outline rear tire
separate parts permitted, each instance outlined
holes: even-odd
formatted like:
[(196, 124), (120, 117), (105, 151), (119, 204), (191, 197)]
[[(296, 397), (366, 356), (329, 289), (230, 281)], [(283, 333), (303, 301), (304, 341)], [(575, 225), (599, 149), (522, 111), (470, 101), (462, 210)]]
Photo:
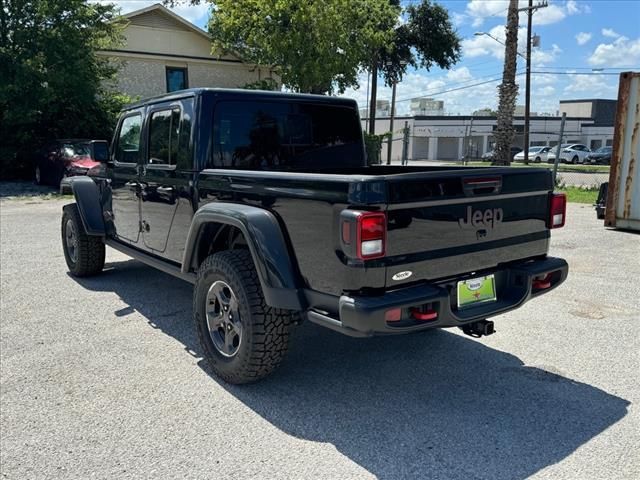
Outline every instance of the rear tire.
[(541, 157), (536, 157), (535, 159), (535, 163), (541, 163)]
[(571, 163), (573, 164), (577, 164), (579, 160), (579, 157), (578, 156), (574, 156)]
[(70, 272), (73, 276), (80, 277), (95, 275), (99, 273), (103, 270), (105, 261), (105, 245), (100, 237), (87, 235), (77, 205), (75, 203), (64, 206), (61, 225), (61, 232), (63, 249), (66, 262)]
[(256, 270), (250, 252), (245, 250), (228, 250), (211, 255), (204, 260), (199, 269), (194, 292), (194, 320), (197, 333), (205, 358), (214, 372), (225, 381), (232, 384), (243, 384), (257, 381), (267, 376), (277, 368), (287, 352), (292, 321), (292, 312), (271, 307), (266, 304)]

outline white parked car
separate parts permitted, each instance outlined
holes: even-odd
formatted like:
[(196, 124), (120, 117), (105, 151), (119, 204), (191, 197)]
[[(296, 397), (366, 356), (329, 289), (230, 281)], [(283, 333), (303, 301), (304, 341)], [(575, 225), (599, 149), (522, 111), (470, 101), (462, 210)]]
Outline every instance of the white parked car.
[[(528, 161), (536, 163), (547, 162), (547, 157), (552, 147), (544, 146), (533, 146), (529, 148), (528, 157)], [(515, 162), (524, 162), (524, 151), (522, 151), (518, 153), (513, 158)]]
[[(582, 144), (562, 144), (560, 154), (560, 163), (585, 163), (585, 159), (592, 151), (586, 146)], [(552, 146), (547, 158), (548, 163), (554, 163), (556, 155), (555, 156), (556, 148)]]

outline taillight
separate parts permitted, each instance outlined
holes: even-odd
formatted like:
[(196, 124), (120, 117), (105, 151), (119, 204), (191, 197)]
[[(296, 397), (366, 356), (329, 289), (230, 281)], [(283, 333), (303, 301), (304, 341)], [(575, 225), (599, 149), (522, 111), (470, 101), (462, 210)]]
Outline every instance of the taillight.
[(549, 210), (549, 215), (547, 223), (548, 228), (553, 229), (562, 227), (565, 225), (566, 213), (566, 195), (563, 193), (553, 193), (550, 195)]
[(357, 218), (357, 232), (358, 236), (356, 248), (358, 258), (367, 259), (383, 257), (385, 253), (386, 221), (386, 214), (379, 212), (363, 212)]
[(377, 258), (384, 257), (385, 239), (387, 232), (387, 216), (381, 212), (362, 212), (358, 215), (356, 228), (357, 238), (356, 250), (358, 258), (365, 260), (372, 258)]
[(379, 258), (385, 256), (386, 231), (387, 223), (386, 214), (382, 212), (368, 212), (353, 210), (344, 210), (341, 214), (341, 233), (342, 247), (347, 255), (364, 260)]

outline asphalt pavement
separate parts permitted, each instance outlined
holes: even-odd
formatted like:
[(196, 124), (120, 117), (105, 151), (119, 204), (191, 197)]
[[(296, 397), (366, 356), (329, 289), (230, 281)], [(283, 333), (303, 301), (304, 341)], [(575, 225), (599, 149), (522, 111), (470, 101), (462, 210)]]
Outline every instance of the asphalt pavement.
[(496, 319), (496, 335), (475, 340), (454, 329), (392, 338), (353, 339), (308, 323), (296, 330), (288, 357), (278, 372), (259, 384), (237, 387), (219, 382), (203, 364), (191, 321), (192, 286), (109, 250), (106, 269), (100, 276), (82, 280), (69, 277), (62, 253), (59, 229), (62, 201), (32, 199), (0, 201), (0, 430), (0, 470), (3, 479), (87, 478), (300, 479), (408, 479), (640, 479), (640, 357), (640, 234), (605, 229), (590, 206), (569, 204), (567, 227), (553, 233), (551, 255), (566, 257), (570, 265), (569, 279), (559, 289)]

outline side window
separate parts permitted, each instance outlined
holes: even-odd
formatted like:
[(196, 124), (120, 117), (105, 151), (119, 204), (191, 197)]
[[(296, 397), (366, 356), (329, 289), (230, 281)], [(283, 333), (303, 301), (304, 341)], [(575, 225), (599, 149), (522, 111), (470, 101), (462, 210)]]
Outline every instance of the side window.
[(151, 114), (149, 126), (149, 165), (164, 165), (169, 166), (176, 165), (177, 159), (178, 145), (180, 129), (180, 110), (176, 108), (166, 110), (156, 111)]
[(116, 161), (123, 163), (138, 163), (140, 155), (141, 118), (140, 114), (136, 114), (123, 119), (118, 136), (115, 157)]

